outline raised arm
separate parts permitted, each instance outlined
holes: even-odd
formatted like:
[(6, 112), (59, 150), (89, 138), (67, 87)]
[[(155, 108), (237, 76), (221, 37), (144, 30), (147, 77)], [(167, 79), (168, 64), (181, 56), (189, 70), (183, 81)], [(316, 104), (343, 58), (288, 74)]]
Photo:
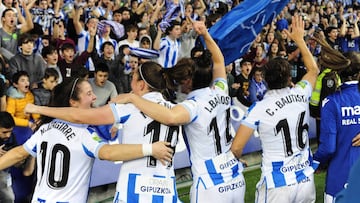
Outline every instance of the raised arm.
[(78, 35), (82, 32), (83, 28), (80, 22), (80, 16), (81, 14), (80, 9), (84, 9), (81, 7), (76, 9), (75, 8), (75, 13), (73, 18), (73, 22), (75, 29), (77, 35)]
[(223, 78), (226, 79), (226, 73), (225, 66), (224, 57), (220, 49), (209, 33), (203, 21), (194, 21), (193, 24), (193, 28), (197, 33), (198, 34), (203, 36), (207, 49), (211, 52), (212, 56), (213, 64), (213, 79), (219, 78)]
[(319, 71), (318, 67), (311, 53), (307, 47), (305, 42), (304, 39), (304, 21), (303, 21), (301, 16), (293, 16), (292, 18), (291, 31), (285, 30), (288, 36), (293, 40), (294, 40), (299, 49), (303, 59), (307, 72), (303, 77), (304, 78), (301, 79), (309, 81), (313, 88), (314, 88)]
[[(25, 1), (22, 1), (22, 5), (24, 9), (25, 13), (25, 24), (23, 24), (20, 31), (23, 33), (30, 31), (34, 26), (32, 19), (32, 14), (31, 16), (30, 10), (33, 6), (36, 1), (37, 0), (32, 0), (26, 5)], [(21, 13), (18, 13), (18, 15), (21, 15)]]

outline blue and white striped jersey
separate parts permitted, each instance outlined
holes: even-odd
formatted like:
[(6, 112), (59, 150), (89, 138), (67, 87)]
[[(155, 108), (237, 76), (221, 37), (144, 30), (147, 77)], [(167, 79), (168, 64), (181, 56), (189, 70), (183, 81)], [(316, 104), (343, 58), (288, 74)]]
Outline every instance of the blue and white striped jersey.
[[(184, 126), (185, 134), (185, 141), (188, 146), (191, 164), (191, 169), (196, 183), (200, 178), (206, 188), (208, 188), (229, 181), (233, 178), (238, 176), (242, 172), (243, 168), (242, 164), (239, 162), (229, 150), (234, 136), (231, 131), (230, 114), (231, 99), (228, 95), (228, 85), (226, 79), (219, 78), (214, 81), (213, 87), (211, 87), (195, 90), (189, 93), (188, 100), (181, 103), (190, 113), (192, 121)], [(189, 101), (194, 101), (197, 105), (190, 105)]]
[[(143, 202), (172, 203), (181, 202), (178, 198), (176, 187), (176, 182), (173, 164), (169, 163), (165, 166), (161, 164), (161, 162), (150, 156), (142, 158), (123, 162), (120, 171), (120, 173), (116, 189), (116, 194), (114, 198), (114, 202), (129, 202), (138, 203)], [(181, 131), (181, 126), (167, 126), (160, 123), (145, 115), (132, 104), (118, 105), (120, 104), (111, 105), (115, 120), (127, 120), (123, 124), (123, 133), (121, 137), (121, 143), (126, 144), (148, 144), (160, 141), (165, 141), (170, 142), (174, 150), (178, 140), (178, 136)], [(170, 102), (165, 100), (159, 92), (152, 92), (144, 95), (143, 97), (148, 100), (155, 102), (170, 108), (174, 105)]]
[(179, 57), (180, 47), (180, 42), (177, 38), (175, 41), (170, 39), (167, 35), (166, 37), (162, 38), (160, 44), (160, 50), (159, 48), (160, 55), (157, 61), (159, 64), (165, 68), (170, 68), (174, 66), (177, 62)]
[(261, 140), (263, 153), (262, 160), (262, 178), (266, 179), (267, 188), (281, 187), (299, 182), (313, 173), (317, 166), (313, 161), (311, 151), (309, 147), (308, 128), (309, 130), (309, 99), (312, 92), (312, 88), (309, 82), (304, 80), (297, 83), (294, 88), (286, 88), (275, 90), (269, 90), (265, 95), (262, 101), (254, 103), (249, 109), (247, 114), (241, 122), (242, 125), (245, 125), (258, 131)]
[(35, 157), (37, 157), (37, 182), (33, 197), (32, 202), (44, 202), (48, 203), (65, 202), (86, 202), (87, 198), (90, 181), (90, 176), (94, 159), (98, 157), (99, 150), (104, 144), (94, 130), (83, 124), (75, 124), (56, 119), (51, 122), (40, 127), (38, 131), (23, 144), (25, 150)]
[[(78, 53), (81, 54), (82, 52), (87, 50), (89, 42), (90, 42), (90, 35), (88, 31), (82, 30), (82, 31), (78, 36), (78, 44), (77, 42)], [(90, 71), (95, 71), (95, 68), (93, 60), (92, 60), (90, 56), (85, 66)], [(95, 34), (96, 46), (93, 48), (96, 49), (97, 53), (100, 53), (100, 49), (99, 36)]]

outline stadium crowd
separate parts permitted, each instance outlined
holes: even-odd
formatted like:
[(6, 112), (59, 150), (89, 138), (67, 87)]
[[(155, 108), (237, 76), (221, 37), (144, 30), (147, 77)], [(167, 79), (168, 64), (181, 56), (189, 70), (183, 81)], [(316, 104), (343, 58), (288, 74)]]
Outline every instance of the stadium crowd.
[[(260, 115), (254, 107), (264, 105), (261, 101), (268, 101), (270, 93), (275, 99), (282, 96), (271, 94), (283, 88), (302, 89), (288, 94), (299, 97), (277, 103), (279, 108), (300, 100), (299, 96), (307, 97), (304, 109), (299, 115), (301, 131), (286, 133), (300, 127), (280, 118), (276, 130), (283, 133), (284, 141), (276, 144), (287, 149), (283, 162), (294, 162), (296, 156), (299, 161), (292, 165), (299, 174), (286, 176), (278, 183), (277, 176), (266, 188), (278, 188), (267, 197), (259, 195), (260, 199), (276, 202), (296, 202), (301, 200), (275, 199), (279, 192), (283, 195), (282, 186), (298, 183), (314, 182), (312, 175), (316, 170), (328, 170), (324, 202), (346, 201), (347, 192), (341, 191), (347, 183), (351, 168), (360, 157), (360, 138), (359, 134), (360, 118), (358, 111), (358, 74), (360, 70), (360, 33), (359, 28), (360, 2), (352, 0), (291, 0), (271, 23), (267, 24), (256, 37), (245, 55), (225, 66), (221, 52), (207, 30), (243, 1), (237, 0), (127, 0), (65, 0), (2, 0), (0, 7), (0, 111), (9, 113), (14, 121), (2, 121), (6, 114), (0, 118), (0, 169), (4, 155), (17, 146), (26, 145), (34, 133), (44, 124), (40, 114), (76, 123), (100, 125), (96, 130), (104, 142), (115, 139), (113, 135), (120, 125), (126, 125), (126, 118), (116, 118), (118, 113), (133, 107), (110, 106), (108, 102), (132, 103), (137, 109), (155, 120), (170, 126), (184, 125), (186, 134), (197, 134), (195, 120), (206, 116), (200, 109), (202, 97), (198, 91), (204, 91), (208, 87), (222, 90), (205, 92), (210, 95), (215, 94), (219, 96), (208, 111), (211, 119), (210, 128), (215, 131), (215, 154), (206, 158), (196, 155), (192, 159), (194, 179), (203, 183), (204, 188), (192, 188), (191, 202), (217, 200), (216, 193), (211, 188), (219, 188), (231, 183), (240, 186), (246, 184), (242, 177), (241, 148), (244, 141), (239, 141), (239, 136), (259, 130), (261, 139), (266, 132), (254, 118)], [(0, 171), (0, 202), (30, 202), (39, 173), (35, 158), (28, 156), (15, 166)], [(64, 112), (38, 108), (27, 108), (28, 104), (46, 106), (53, 104), (54, 92), (64, 82), (73, 84), (69, 89), (69, 104), (57, 104), (57, 107), (79, 107), (70, 102), (75, 90), (83, 90), (76, 80), (90, 85), (91, 106), (100, 110), (96, 115), (106, 108), (106, 117), (115, 116), (109, 121), (83, 118), (81, 110), (76, 118)], [(229, 113), (227, 109), (234, 102), (250, 109), (236, 136), (229, 133), (229, 128), (223, 129)], [(171, 112), (141, 100), (138, 96), (150, 94), (161, 92), (165, 99), (177, 104), (164, 106), (174, 106)], [(319, 149), (313, 155), (308, 148), (308, 131), (309, 116), (315, 117)], [(234, 179), (219, 183), (212, 179), (212, 173), (225, 174), (230, 171), (217, 171), (220, 160), (226, 160), (232, 167), (231, 175)], [(190, 140), (191, 152), (203, 146), (192, 143), (206, 141), (199, 139)], [(144, 157), (153, 155), (148, 145), (142, 147)], [(303, 194), (316, 194), (311, 183)], [(154, 69), (151, 73), (141, 70), (142, 65)], [(275, 114), (278, 110), (268, 108), (265, 114)], [(267, 70), (274, 71), (281, 76), (276, 79)], [(172, 139), (165, 137), (163, 141), (171, 142), (171, 147), (175, 147)], [(217, 166), (209, 170), (206, 160)], [(172, 191), (174, 197), (171, 202), (178, 202), (177, 193)], [(269, 181), (269, 174), (262, 174), (263, 181)], [(193, 67), (186, 73), (177, 70)], [(223, 109), (215, 111), (218, 104), (224, 105)], [(243, 197), (246, 188), (237, 190)], [(283, 67), (283, 70), (272, 70), (274, 66)], [(115, 198), (122, 198), (121, 189)], [(156, 73), (160, 76), (150, 83)], [(263, 160), (266, 168), (272, 165)], [(285, 83), (277, 86), (280, 81), (285, 78)], [(151, 200), (139, 198), (145, 203)], [(231, 146), (234, 136), (237, 141)], [(149, 144), (145, 143), (124, 143), (129, 144)], [(290, 148), (297, 146), (300, 151)], [(146, 81), (142, 85), (135, 82)], [(310, 198), (307, 202), (316, 201)]]

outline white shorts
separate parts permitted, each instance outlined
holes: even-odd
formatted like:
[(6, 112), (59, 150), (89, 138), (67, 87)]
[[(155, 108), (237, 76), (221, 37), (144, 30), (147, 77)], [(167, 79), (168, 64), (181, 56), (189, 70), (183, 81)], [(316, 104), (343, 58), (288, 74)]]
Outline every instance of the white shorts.
[(244, 203), (245, 189), (246, 189), (245, 180), (242, 173), (235, 178), (228, 182), (217, 185), (207, 189), (206, 190), (201, 180), (194, 181), (194, 182), (190, 190), (190, 203), (202, 203), (204, 202), (209, 203), (213, 202), (214, 203), (224, 202), (229, 203)]
[(335, 199), (337, 199), (335, 197), (329, 194), (325, 193), (324, 194), (324, 203), (335, 203)]
[(265, 180), (261, 180), (261, 181), (257, 183), (257, 187), (255, 197), (255, 203), (286, 203), (315, 203), (316, 198), (316, 194), (313, 174), (302, 181), (302, 182), (286, 186), (275, 188), (267, 188)]

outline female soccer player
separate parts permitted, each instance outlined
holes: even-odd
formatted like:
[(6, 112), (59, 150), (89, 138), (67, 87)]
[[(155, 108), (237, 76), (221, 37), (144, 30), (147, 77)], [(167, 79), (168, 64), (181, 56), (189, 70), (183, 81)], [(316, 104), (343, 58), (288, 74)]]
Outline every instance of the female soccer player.
[[(163, 142), (158, 142), (151, 145), (147, 143), (142, 145), (136, 144), (109, 145), (102, 142), (94, 129), (85, 124), (76, 124), (57, 119), (45, 118), (42, 120), (47, 123), (41, 126), (32, 137), (30, 137), (23, 145), (13, 149), (0, 158), (0, 170), (7, 168), (24, 159), (29, 155), (37, 157), (37, 184), (33, 195), (32, 202), (86, 202), (92, 166), (95, 157), (96, 158), (113, 161), (118, 160), (130, 160), (145, 157), (151, 159), (157, 158), (164, 162), (171, 161), (173, 151)], [(88, 110), (96, 98), (88, 82), (79, 78), (66, 81), (60, 84), (55, 88), (53, 96), (50, 102), (50, 106), (59, 107), (66, 107), (70, 106), (79, 109)]]
[(315, 202), (315, 189), (313, 173), (317, 166), (313, 161), (311, 151), (309, 147), (308, 129), (309, 127), (309, 99), (319, 71), (313, 57), (308, 49), (304, 40), (304, 23), (299, 15), (292, 18), (291, 32), (284, 30), (290, 38), (295, 41), (301, 52), (307, 71), (300, 82), (297, 83), (294, 88), (290, 88), (291, 76), (290, 72), (291, 67), (287, 60), (283, 58), (276, 58), (269, 61), (265, 66), (265, 80), (268, 84), (268, 91), (265, 95), (262, 101), (257, 102), (250, 107), (246, 116), (241, 122), (240, 126), (237, 131), (231, 150), (238, 159), (241, 155), (243, 150), (247, 142), (255, 130), (258, 131), (262, 145), (262, 172), (260, 180), (257, 185), (256, 198), (256, 202), (287, 202), (291, 203), (302, 202)]

